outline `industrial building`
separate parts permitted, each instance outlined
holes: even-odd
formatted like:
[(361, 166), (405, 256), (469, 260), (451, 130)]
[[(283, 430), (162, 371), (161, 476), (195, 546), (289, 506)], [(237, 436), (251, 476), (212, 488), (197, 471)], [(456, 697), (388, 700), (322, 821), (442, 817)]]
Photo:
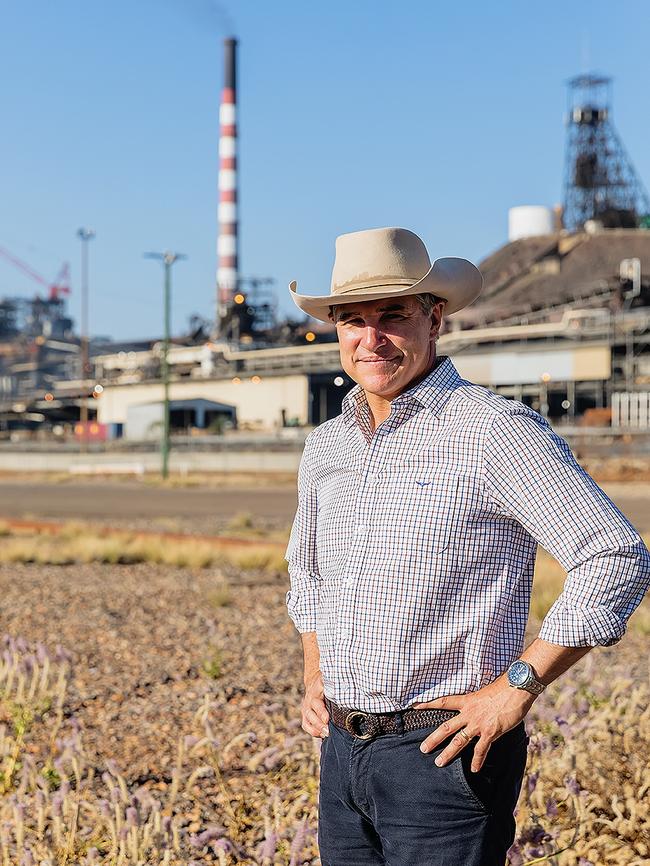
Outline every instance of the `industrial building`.
[[(531, 405), (557, 424), (610, 425), (618, 430), (650, 429), (650, 201), (613, 128), (608, 78), (582, 75), (569, 83), (570, 104), (563, 206), (525, 205), (510, 209), (508, 241), (478, 264), (485, 278), (484, 291), (475, 303), (444, 320), (436, 351), (451, 356), (462, 377)], [(128, 344), (90, 340), (89, 369), (81, 376), (79, 339), (73, 333), (60, 291), (50, 293), (50, 300), (26, 303), (6, 298), (0, 305), (0, 437), (21, 428), (61, 433), (77, 424), (83, 409), (103, 438), (143, 441), (160, 437), (167, 373), (171, 431), (199, 436), (242, 431), (276, 431), (316, 425), (340, 412), (342, 398), (353, 384), (341, 369), (335, 327), (305, 318), (279, 320), (269, 278), (244, 277), (240, 274), (238, 241), (236, 41), (230, 38), (225, 45), (225, 72), (220, 111), (218, 237), (215, 319), (194, 322), (186, 336)]]
[[(444, 321), (446, 327), (437, 344), (439, 353), (450, 355), (463, 377), (528, 403), (557, 422), (574, 422), (588, 410), (611, 408), (615, 394), (638, 393), (640, 401), (650, 390), (650, 278), (642, 276), (638, 289), (621, 272), (621, 263), (631, 258), (641, 262), (641, 275), (650, 274), (650, 231), (604, 229), (596, 234), (578, 233), (519, 239), (504, 246), (480, 265), (487, 281), (481, 301)], [(171, 349), (171, 401), (204, 398), (229, 406), (239, 429), (274, 430), (293, 425), (315, 425), (339, 412), (342, 398), (353, 384), (341, 370), (337, 342), (315, 342), (301, 346), (234, 350), (218, 342), (207, 342), (200, 347)], [(151, 353), (135, 353), (132, 357), (111, 355), (96, 357), (96, 371), (104, 389), (97, 409), (101, 423), (126, 423), (130, 407), (162, 396), (162, 384), (145, 376)], [(530, 302), (539, 297), (547, 302)]]

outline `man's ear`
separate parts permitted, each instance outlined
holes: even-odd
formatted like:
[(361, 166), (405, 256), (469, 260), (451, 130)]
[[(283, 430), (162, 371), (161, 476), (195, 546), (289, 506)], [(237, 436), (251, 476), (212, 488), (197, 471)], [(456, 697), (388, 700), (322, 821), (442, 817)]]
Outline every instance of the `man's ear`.
[(430, 335), (437, 339), (442, 323), (442, 318), (444, 314), (444, 306), (446, 305), (446, 301), (441, 299), (434, 307), (431, 313), (431, 322)]

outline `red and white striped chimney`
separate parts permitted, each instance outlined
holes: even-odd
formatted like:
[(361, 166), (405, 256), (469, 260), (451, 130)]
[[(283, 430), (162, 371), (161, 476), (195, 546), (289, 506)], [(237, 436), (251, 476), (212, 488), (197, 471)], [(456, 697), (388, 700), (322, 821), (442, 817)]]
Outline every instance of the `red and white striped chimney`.
[(238, 276), (238, 243), (237, 186), (237, 131), (236, 108), (236, 39), (228, 38), (224, 40), (224, 83), (220, 107), (219, 169), (218, 180), (219, 203), (218, 208), (217, 273), (217, 307), (216, 328), (218, 331), (221, 318), (227, 311), (237, 290)]

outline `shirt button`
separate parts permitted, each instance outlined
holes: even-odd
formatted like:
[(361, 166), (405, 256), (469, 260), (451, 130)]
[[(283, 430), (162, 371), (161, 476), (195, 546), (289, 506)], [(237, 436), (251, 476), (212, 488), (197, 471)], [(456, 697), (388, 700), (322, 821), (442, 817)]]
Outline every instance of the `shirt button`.
[(360, 535), (364, 534), (367, 530), (367, 526), (363, 524), (359, 524), (356, 528), (356, 532), (359, 536)]

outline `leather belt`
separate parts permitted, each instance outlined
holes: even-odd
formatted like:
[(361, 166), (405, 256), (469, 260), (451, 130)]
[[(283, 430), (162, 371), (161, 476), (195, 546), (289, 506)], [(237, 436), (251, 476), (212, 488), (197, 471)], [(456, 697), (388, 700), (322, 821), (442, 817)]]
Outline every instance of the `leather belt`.
[(380, 734), (396, 734), (431, 726), (437, 726), (457, 715), (461, 711), (430, 708), (421, 709), (409, 708), (403, 710), (380, 713), (372, 713), (338, 705), (324, 695), (324, 701), (333, 722), (358, 739), (369, 739)]

